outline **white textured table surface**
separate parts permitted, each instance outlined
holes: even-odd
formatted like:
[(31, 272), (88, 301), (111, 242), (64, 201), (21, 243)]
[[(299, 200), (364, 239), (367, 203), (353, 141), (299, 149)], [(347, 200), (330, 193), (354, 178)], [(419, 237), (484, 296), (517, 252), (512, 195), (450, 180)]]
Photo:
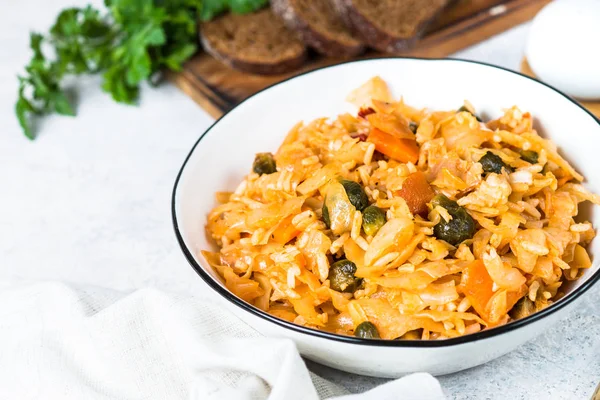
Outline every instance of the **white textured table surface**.
[[(30, 29), (45, 31), (60, 8), (80, 2), (61, 0), (20, 0), (8, 2), (0, 15), (0, 203), (0, 279), (56, 280), (128, 290), (150, 286), (170, 291), (194, 293), (208, 290), (182, 256), (173, 235), (170, 212), (170, 195), (175, 176), (185, 156), (198, 137), (213, 121), (208, 115), (174, 87), (165, 85), (155, 90), (145, 88), (139, 108), (117, 105), (98, 89), (99, 78), (89, 78), (76, 85), (81, 98), (77, 118), (49, 117), (38, 126), (41, 136), (33, 143), (22, 136), (12, 112), (17, 85), (16, 74), (29, 58), (28, 33)], [(512, 353), (484, 366), (439, 378), (450, 399), (587, 399), (600, 379), (600, 287), (586, 295), (580, 310), (542, 336)], [(484, 61), (514, 69), (518, 68), (528, 27), (521, 26), (455, 56)], [(354, 391), (362, 391), (381, 382), (377, 379), (355, 376), (308, 363), (314, 371)]]

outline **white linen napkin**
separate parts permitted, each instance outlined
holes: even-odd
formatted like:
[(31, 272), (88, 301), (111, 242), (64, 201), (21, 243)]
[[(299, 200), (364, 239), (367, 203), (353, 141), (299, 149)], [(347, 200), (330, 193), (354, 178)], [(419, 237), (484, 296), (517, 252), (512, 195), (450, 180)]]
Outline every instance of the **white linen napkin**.
[(309, 372), (291, 340), (265, 338), (212, 300), (188, 296), (168, 294), (152, 289), (144, 289), (128, 294), (92, 287), (73, 287), (60, 283), (0, 284), (0, 399), (136, 399), (259, 400), (306, 400), (332, 398), (339, 400), (444, 400), (438, 380), (425, 373), (415, 374), (384, 384), (363, 394), (350, 395), (343, 389)]

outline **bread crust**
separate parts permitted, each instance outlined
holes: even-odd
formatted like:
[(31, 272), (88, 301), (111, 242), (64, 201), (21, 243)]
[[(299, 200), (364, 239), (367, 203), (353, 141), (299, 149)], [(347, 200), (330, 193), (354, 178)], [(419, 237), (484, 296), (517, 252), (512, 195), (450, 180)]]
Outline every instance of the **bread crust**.
[(302, 50), (292, 56), (288, 56), (284, 58), (280, 57), (277, 61), (272, 62), (266, 61), (260, 61), (250, 60), (239, 55), (234, 54), (230, 52), (219, 51), (212, 41), (216, 39), (203, 33), (202, 25), (200, 25), (199, 32), (200, 41), (204, 50), (215, 58), (234, 69), (254, 74), (263, 75), (272, 75), (281, 74), (295, 70), (301, 67), (306, 60), (307, 56), (306, 48), (303, 47)]
[(438, 10), (430, 19), (422, 21), (417, 28), (414, 36), (408, 38), (391, 36), (377, 25), (364, 16), (353, 3), (353, 0), (333, 0), (339, 14), (348, 27), (362, 39), (365, 44), (379, 51), (392, 53), (406, 50), (413, 46), (416, 41), (423, 35), (428, 25), (446, 8), (450, 1), (446, 1), (446, 4)]
[[(295, 10), (290, 0), (271, 0), (271, 7), (274, 13), (280, 17), (288, 28), (297, 32), (305, 44), (314, 49), (321, 54), (332, 57), (352, 57), (361, 54), (364, 50), (364, 46), (359, 40), (355, 40), (356, 44), (352, 45), (347, 43), (343, 43), (332, 36), (324, 35), (320, 32), (312, 27), (309, 21), (307, 20)], [(329, 0), (316, 0), (319, 1), (331, 1)]]

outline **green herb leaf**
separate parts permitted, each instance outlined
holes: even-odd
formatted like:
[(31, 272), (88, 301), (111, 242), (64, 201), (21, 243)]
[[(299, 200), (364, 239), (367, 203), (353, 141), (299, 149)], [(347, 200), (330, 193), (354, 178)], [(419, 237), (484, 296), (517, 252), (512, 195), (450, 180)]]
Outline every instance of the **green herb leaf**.
[(75, 113), (71, 105), (66, 96), (63, 92), (54, 92), (52, 96), (52, 102), (55, 110), (58, 114), (70, 116), (74, 116)]
[(165, 43), (166, 39), (164, 32), (161, 27), (153, 27), (147, 34), (145, 37), (145, 44), (149, 46), (157, 46), (161, 45)]
[(201, 21), (208, 21), (212, 19), (218, 15), (228, 10), (229, 6), (229, 0), (204, 0), (200, 15)]
[(31, 108), (27, 101), (24, 97), (19, 97), (17, 101), (15, 106), (15, 110), (19, 123), (23, 130), (25, 136), (31, 140), (33, 140), (35, 137), (32, 131), (30, 122), (29, 117), (31, 112)]
[(262, 8), (268, 4), (268, 0), (230, 0), (230, 8), (232, 12), (240, 14), (244, 14), (253, 12), (258, 10)]
[(188, 43), (180, 46), (174, 49), (164, 60), (165, 65), (170, 69), (174, 71), (180, 71), (182, 68), (182, 64), (188, 59), (196, 52), (197, 48), (195, 44)]
[(34, 54), (32, 60), (33, 61), (45, 60), (43, 54), (41, 50), (41, 45), (43, 40), (43, 36), (41, 34), (33, 33), (33, 31), (30, 35), (30, 46), (33, 51)]
[[(32, 127), (33, 117), (53, 113), (70, 116), (75, 115), (75, 110), (61, 86), (62, 79), (67, 75), (103, 73), (102, 87), (115, 101), (133, 105), (139, 98), (139, 85), (145, 80), (153, 84), (157, 82), (165, 69), (180, 71), (184, 62), (196, 52), (198, 43), (197, 34), (197, 20), (207, 21), (228, 10), (239, 13), (252, 12), (267, 4), (268, 0), (105, 0), (106, 12), (87, 6), (83, 8), (66, 8), (59, 13), (47, 36), (36, 33), (30, 35), (30, 45), (33, 55), (20, 81), (15, 113), (25, 135), (32, 140), (36, 137)], [(56, 57), (47, 58), (43, 50), (48, 46)]]

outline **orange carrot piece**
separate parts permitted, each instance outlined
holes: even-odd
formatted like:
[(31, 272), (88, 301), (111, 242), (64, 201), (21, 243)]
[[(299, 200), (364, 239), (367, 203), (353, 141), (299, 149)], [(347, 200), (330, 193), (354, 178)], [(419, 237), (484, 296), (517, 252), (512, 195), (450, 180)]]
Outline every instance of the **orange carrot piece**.
[(294, 238), (300, 233), (292, 223), (293, 215), (292, 215), (282, 220), (272, 234), (272, 238), (278, 243), (283, 244), (287, 243)]
[(515, 291), (511, 291), (507, 292), (507, 312), (511, 310), (521, 298), (527, 294), (528, 289), (526, 285), (524, 284), (519, 290)]
[[(482, 260), (474, 260), (463, 272), (463, 279), (460, 287), (465, 295), (470, 301), (472, 306), (475, 310), (486, 322), (490, 323), (490, 299), (494, 296), (493, 287), (493, 281), (486, 269)], [(523, 285), (519, 290), (506, 292), (506, 312), (510, 311), (521, 297), (522, 298), (527, 292), (527, 286)], [(488, 327), (494, 326), (498, 323), (491, 323)]]
[(393, 136), (376, 128), (372, 128), (367, 140), (375, 144), (376, 150), (391, 158), (404, 163), (411, 162), (416, 165), (419, 155), (419, 148), (415, 140), (409, 139), (400, 139)]
[(394, 193), (403, 198), (406, 202), (411, 212), (416, 215), (425, 215), (429, 212), (427, 205), (435, 195), (428, 181), (427, 181), (425, 173), (418, 171), (417, 172), (410, 174), (403, 183), (402, 188)]
[(569, 175), (566, 176), (561, 178), (560, 177), (557, 181), (557, 186), (560, 187), (567, 183), (568, 182), (572, 179), (574, 179)]
[(493, 295), (493, 282), (482, 260), (474, 260), (463, 272), (463, 279), (461, 285), (462, 291), (469, 300), (472, 306), (475, 310), (484, 320), (489, 321), (489, 314), (487, 308), (489, 301)]

